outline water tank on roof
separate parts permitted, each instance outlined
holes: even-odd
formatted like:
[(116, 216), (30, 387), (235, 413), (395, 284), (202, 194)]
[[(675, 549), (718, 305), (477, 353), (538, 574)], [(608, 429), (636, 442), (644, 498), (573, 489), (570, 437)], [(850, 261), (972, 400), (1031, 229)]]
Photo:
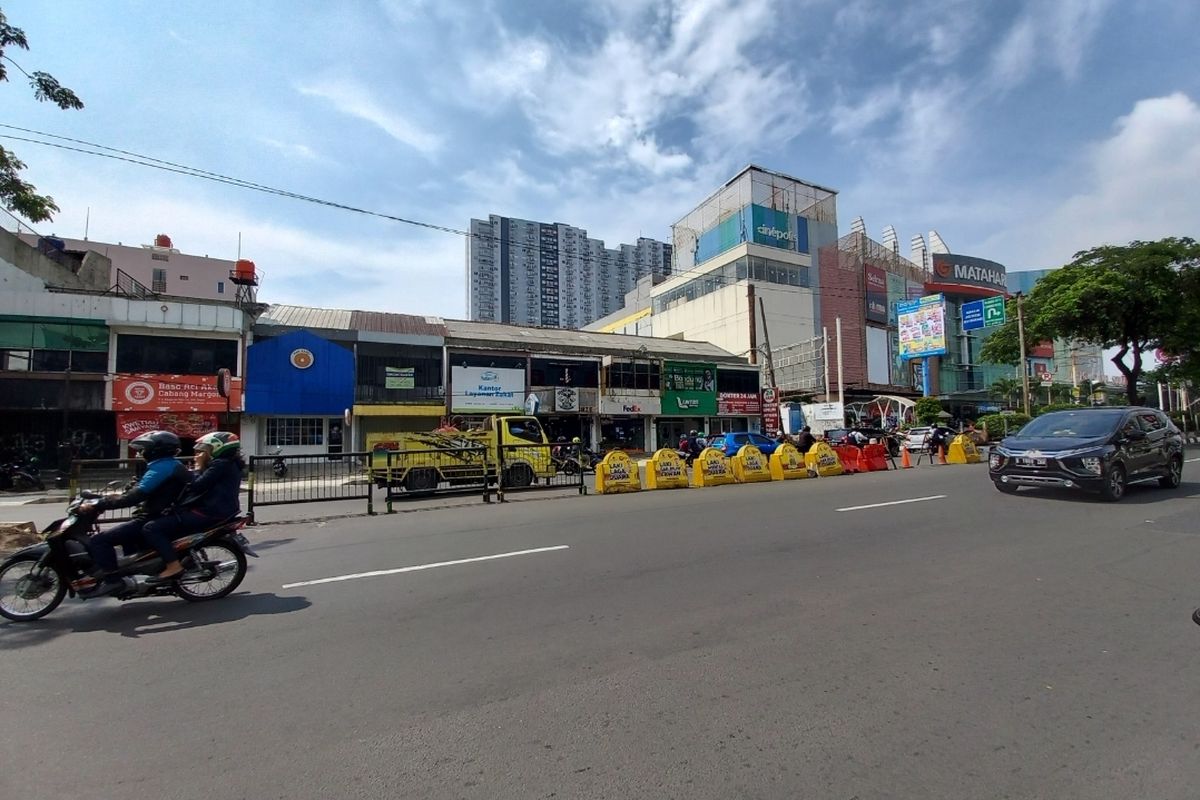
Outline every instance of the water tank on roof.
[(256, 283), (256, 269), (253, 261), (246, 259), (238, 259), (235, 265), (235, 279), (239, 282), (243, 282), (251, 284)]
[(169, 235), (159, 233), (155, 238), (154, 243), (156, 247), (169, 249), (172, 248), (172, 241)]

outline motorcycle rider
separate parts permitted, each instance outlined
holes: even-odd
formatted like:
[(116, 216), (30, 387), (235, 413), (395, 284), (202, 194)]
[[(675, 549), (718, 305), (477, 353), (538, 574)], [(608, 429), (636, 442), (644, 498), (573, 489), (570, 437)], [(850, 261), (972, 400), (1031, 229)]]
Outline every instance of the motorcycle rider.
[(239, 494), (245, 463), (241, 457), (239, 436), (230, 432), (218, 431), (201, 436), (195, 443), (196, 475), (172, 508), (161, 517), (146, 524), (143, 530), (143, 536), (147, 543), (157, 550), (164, 563), (164, 570), (150, 582), (167, 582), (177, 577), (184, 570), (174, 554), (173, 541), (178, 537), (214, 528), (240, 511)]
[(144, 531), (148, 524), (158, 519), (177, 499), (190, 482), (190, 475), (186, 467), (176, 459), (181, 447), (179, 437), (172, 432), (159, 430), (143, 434), (132, 441), (129, 446), (147, 462), (147, 469), (135, 486), (118, 496), (101, 498), (81, 504), (81, 510), (94, 511), (98, 514), (108, 510), (137, 506), (133, 519), (114, 526), (92, 537), (87, 544), (94, 563), (100, 572), (102, 579), (90, 593), (97, 596), (120, 590), (125, 583), (113, 575), (118, 568), (115, 546), (122, 545), (127, 553), (141, 545), (144, 540)]

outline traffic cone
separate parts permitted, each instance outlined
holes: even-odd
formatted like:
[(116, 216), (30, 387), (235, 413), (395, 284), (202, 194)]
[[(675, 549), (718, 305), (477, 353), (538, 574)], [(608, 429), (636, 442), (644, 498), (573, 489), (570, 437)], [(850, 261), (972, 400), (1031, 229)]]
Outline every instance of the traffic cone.
[(939, 447), (939, 464), (943, 465), (947, 464), (946, 449), (944, 445)]
[(901, 463), (902, 469), (911, 469), (913, 466), (908, 448), (906, 447), (902, 447), (902, 458)]

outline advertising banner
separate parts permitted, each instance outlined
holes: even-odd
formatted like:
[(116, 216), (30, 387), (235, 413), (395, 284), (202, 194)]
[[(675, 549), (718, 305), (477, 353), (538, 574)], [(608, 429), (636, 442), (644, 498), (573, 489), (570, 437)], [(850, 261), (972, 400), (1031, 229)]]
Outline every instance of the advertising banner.
[(867, 264), (864, 269), (865, 277), (865, 317), (868, 322), (887, 323), (888, 319), (888, 294), (887, 273), (881, 268)]
[(1001, 292), (1007, 292), (1006, 268), (999, 263), (985, 259), (955, 254), (933, 253), (931, 257), (933, 271), (939, 284), (950, 284), (991, 289)]
[(887, 273), (887, 282), (888, 326), (895, 327), (897, 323), (897, 315), (896, 304), (910, 298), (906, 296), (906, 282), (903, 276)]
[(123, 412), (116, 415), (117, 439), (128, 441), (150, 431), (161, 430), (169, 431), (183, 438), (197, 438), (218, 429), (218, 418), (216, 413), (168, 412), (161, 413), (147, 412)]
[(722, 392), (717, 395), (718, 409), (718, 415), (759, 416), (762, 412), (763, 405), (757, 393)]
[(751, 231), (752, 241), (758, 244), (784, 249), (795, 250), (796, 240), (796, 235), (791, 226), (792, 216), (786, 212), (777, 211), (769, 208), (757, 205), (751, 205)]
[(523, 410), (526, 398), (524, 369), (487, 368), (452, 366), (450, 371), (452, 389), (451, 412), (519, 413)]
[(602, 415), (609, 416), (657, 416), (661, 414), (661, 401), (659, 397), (650, 397), (635, 395), (617, 393), (600, 395), (599, 410)]
[(718, 408), (716, 386), (716, 364), (687, 362), (664, 362), (663, 374), (662, 416), (704, 417), (716, 415)]
[(898, 308), (899, 343), (900, 355), (906, 359), (945, 354), (946, 348), (944, 300), (942, 294), (934, 294), (900, 304)]
[(385, 367), (385, 389), (411, 389), (415, 388), (415, 367)]
[(243, 378), (232, 378), (227, 407), (227, 398), (221, 396), (218, 390), (218, 379), (215, 375), (115, 374), (112, 383), (112, 411), (173, 411), (194, 412), (207, 411), (218, 412), (242, 410)]
[(557, 387), (554, 391), (554, 410), (559, 413), (578, 413), (580, 409), (579, 394), (579, 389), (572, 387)]

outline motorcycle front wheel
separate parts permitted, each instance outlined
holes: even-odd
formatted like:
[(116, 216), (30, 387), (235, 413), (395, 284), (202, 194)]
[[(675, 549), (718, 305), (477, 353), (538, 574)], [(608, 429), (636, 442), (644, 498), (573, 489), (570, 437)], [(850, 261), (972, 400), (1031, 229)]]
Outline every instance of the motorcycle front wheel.
[(184, 564), (185, 571), (180, 577), (176, 589), (180, 597), (189, 602), (200, 602), (220, 599), (233, 592), (241, 583), (247, 573), (247, 560), (245, 554), (235, 544), (219, 539), (192, 550)]
[(39, 555), (18, 556), (0, 568), (0, 615), (14, 621), (31, 621), (39, 619), (53, 611), (63, 600), (67, 592), (66, 582), (51, 566), (39, 566), (40, 559)]

